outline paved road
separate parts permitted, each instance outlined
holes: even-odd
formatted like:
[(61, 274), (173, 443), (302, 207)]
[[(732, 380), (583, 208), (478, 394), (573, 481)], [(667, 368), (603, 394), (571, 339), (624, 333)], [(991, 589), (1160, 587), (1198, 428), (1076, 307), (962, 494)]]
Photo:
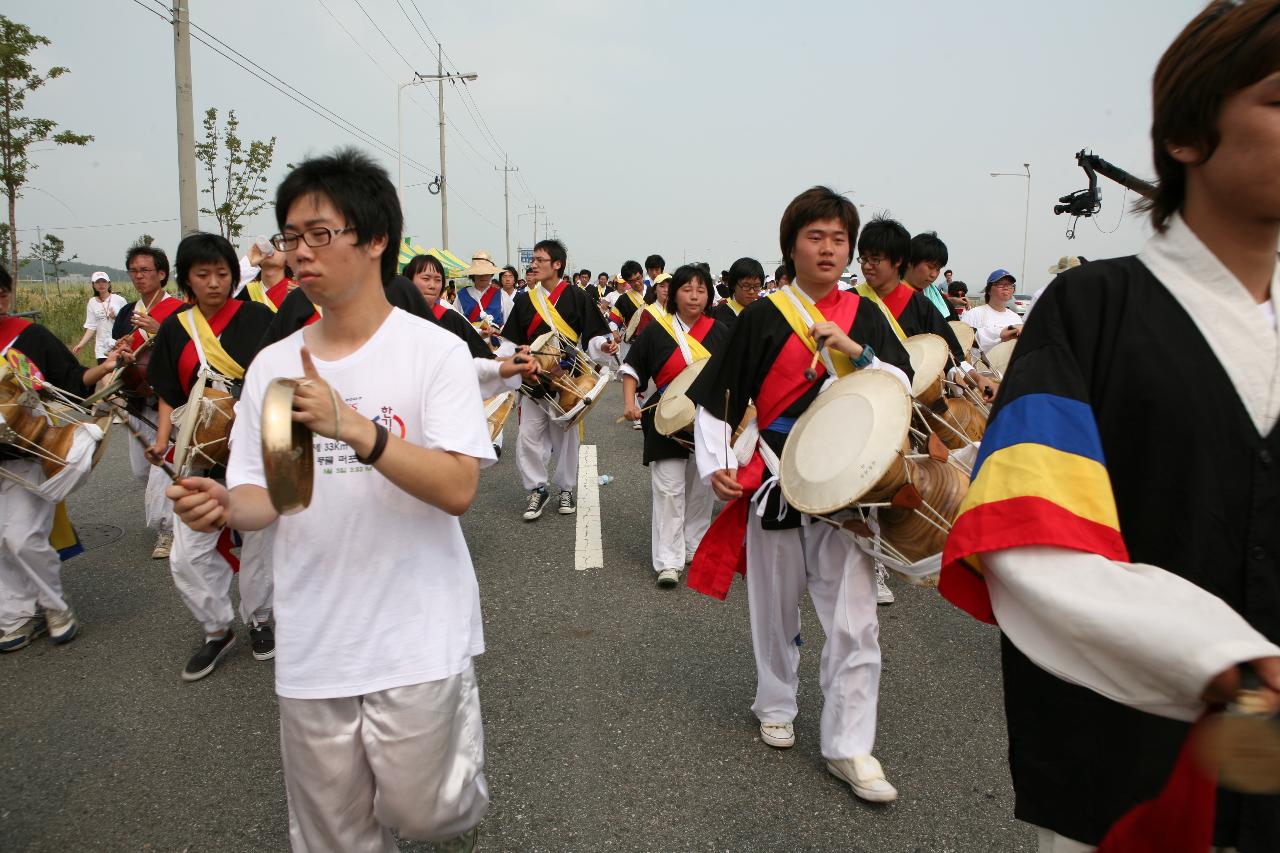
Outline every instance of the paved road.
[[(486, 850), (664, 850), (1017, 851), (1034, 849), (1033, 833), (1013, 820), (995, 634), (942, 602), (935, 592), (897, 586), (898, 604), (880, 610), (884, 660), (877, 753), (902, 795), (891, 807), (865, 805), (825, 772), (818, 748), (820, 626), (806, 608), (796, 748), (781, 752), (760, 744), (749, 708), (754, 688), (744, 584), (737, 583), (723, 604), (687, 590), (657, 591), (648, 564), (649, 481), (639, 461), (640, 434), (615, 423), (621, 393), (615, 384), (588, 420), (587, 442), (597, 446), (599, 472), (615, 479), (600, 489), (604, 567), (575, 571), (575, 518), (549, 514), (533, 525), (519, 521), (524, 499), (511, 455), (482, 475), (480, 496), (463, 521), (480, 580), (488, 651), (478, 661), (493, 806), (481, 836)], [(119, 525), (124, 537), (66, 563), (63, 581), (82, 621), (82, 637), (64, 648), (39, 643), (0, 662), (0, 851), (271, 851), (287, 849), (287, 821), (270, 663), (254, 662), (244, 642), (213, 676), (191, 685), (177, 676), (200, 632), (174, 591), (165, 563), (148, 559), (152, 538), (140, 525), (141, 491), (129, 478), (124, 434), (117, 431), (97, 473), (70, 502), (76, 523)], [(514, 447), (515, 422), (507, 425), (508, 447)], [(334, 631), (360, 631), (362, 626), (334, 624)]]

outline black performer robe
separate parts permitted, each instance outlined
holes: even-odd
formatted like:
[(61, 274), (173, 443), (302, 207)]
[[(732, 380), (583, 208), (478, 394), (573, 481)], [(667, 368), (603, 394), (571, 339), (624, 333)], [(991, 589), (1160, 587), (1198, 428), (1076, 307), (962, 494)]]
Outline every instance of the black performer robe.
[(624, 323), (624, 327), (629, 324), (635, 312), (644, 307), (645, 303), (642, 296), (640, 306), (636, 305), (628, 294), (632, 291), (628, 291), (620, 294), (614, 303), (614, 309), (622, 316)]
[(736, 324), (739, 314), (733, 310), (726, 300), (726, 301), (712, 307), (707, 313), (715, 319), (730, 329)]
[[(179, 318), (188, 311), (200, 309), (188, 306), (164, 320), (159, 329), (147, 373), (148, 381), (159, 397), (174, 408), (186, 404), (199, 369), (199, 360), (192, 355), (182, 357), (193, 340)], [(239, 306), (220, 334), (215, 323), (210, 323), (224, 351), (246, 370), (260, 348), (263, 336), (273, 317), (272, 311), (259, 303), (228, 299), (228, 303)]]
[(933, 304), (921, 293), (905, 283), (900, 283), (897, 289), (883, 300), (895, 317), (903, 331), (908, 337), (920, 334), (936, 334), (945, 341), (957, 366), (968, 358), (947, 321)]
[[(750, 401), (759, 404), (760, 391), (770, 373), (779, 369), (779, 356), (795, 334), (784, 316), (768, 297), (762, 297), (746, 307), (739, 316), (724, 347), (715, 353), (688, 393), (690, 399), (735, 428), (741, 420)], [(878, 306), (854, 294), (834, 289), (819, 305), (821, 311), (838, 292), (845, 299), (858, 299), (856, 313), (846, 332), (854, 342), (871, 347), (877, 358), (902, 370), (910, 381), (913, 374), (907, 353)], [(781, 522), (776, 519), (782, 490), (776, 489), (770, 493), (762, 520), (763, 529), (790, 529), (800, 525), (800, 513), (789, 506)], [(781, 418), (798, 418), (816, 398), (827, 374), (820, 360), (817, 365), (818, 375), (780, 414)], [(780, 457), (788, 434), (765, 427), (760, 434), (768, 446)], [(803, 376), (785, 378), (804, 383)], [(727, 418), (725, 412), (726, 391), (729, 396)], [(802, 375), (806, 362), (795, 371)], [(824, 310), (824, 316), (832, 320), (832, 314)]]
[[(1271, 642), (1280, 642), (1280, 426), (1261, 436), (1214, 351), (1176, 298), (1135, 256), (1097, 262), (1065, 272), (1043, 293), (1021, 337), (992, 415), (969, 493), (989, 496), (960, 514), (948, 540), (940, 589), (944, 596), (977, 617), (991, 621), (989, 602), (973, 555), (1018, 545), (1050, 544), (1161, 567), (1220, 597)], [(1189, 724), (1144, 713), (1057, 678), (1035, 664), (1004, 638), (1001, 649), (1016, 817), (1085, 843), (1098, 844), (1115, 821), (1139, 803), (1157, 797), (1189, 731)], [(1280, 851), (1280, 797), (1244, 795), (1218, 790), (1214, 844), (1252, 853)], [(1036, 444), (1052, 449), (1045, 462), (1066, 454), (1102, 463), (1101, 481), (1089, 494), (1113, 492), (1118, 529), (1091, 522), (1070, 511), (1075, 500), (1052, 464), (1033, 465)], [(1040, 495), (1033, 499), (985, 491), (985, 476), (1018, 453), (1016, 487)], [(1008, 540), (1009, 518), (1018, 518), (1016, 542)]]
[[(644, 437), (642, 463), (647, 466), (650, 462), (665, 459), (685, 459), (690, 454), (685, 446), (670, 437), (659, 434), (654, 425), (655, 407), (666, 385), (686, 364), (678, 354), (679, 349), (674, 338), (657, 322), (651, 321), (631, 345), (625, 363), (638, 374), (637, 392), (644, 392), (652, 380), (659, 391), (645, 399), (641, 420)], [(710, 325), (700, 342), (712, 355), (720, 350), (728, 340), (729, 330), (722, 324), (709, 317)]]
[[(590, 340), (611, 333), (596, 303), (591, 301), (583, 289), (563, 281), (552, 290), (548, 301), (552, 303), (565, 322), (579, 335), (577, 346), (585, 354)], [(510, 320), (504, 327), (504, 337), (517, 345), (531, 345), (537, 337), (552, 330), (537, 312), (529, 292), (517, 295)], [(531, 397), (545, 396), (550, 388), (545, 384), (541, 383), (537, 385), (525, 385), (525, 390)]]
[[(49, 383), (78, 397), (87, 397), (93, 391), (82, 382), (86, 368), (78, 362), (64, 343), (48, 329), (40, 324), (29, 323), (10, 341), (10, 334), (6, 331), (0, 341), (0, 348), (8, 345), (31, 361)], [(0, 443), (0, 460), (31, 458), (15, 451), (11, 445)], [(0, 321), (16, 327), (26, 321), (20, 318), (0, 317)]]

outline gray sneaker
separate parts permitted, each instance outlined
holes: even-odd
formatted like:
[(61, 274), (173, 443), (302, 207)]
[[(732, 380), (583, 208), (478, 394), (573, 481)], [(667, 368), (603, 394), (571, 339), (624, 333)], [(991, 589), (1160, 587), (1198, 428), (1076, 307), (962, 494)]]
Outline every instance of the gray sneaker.
[(0, 653), (13, 652), (24, 648), (37, 638), (47, 632), (47, 623), (44, 614), (39, 614), (29, 618), (11, 631), (0, 637)]
[(882, 606), (894, 604), (895, 600), (895, 596), (887, 583), (887, 570), (882, 566), (877, 566), (876, 578), (877, 604)]
[(46, 610), (46, 616), (49, 638), (53, 644), (64, 644), (69, 642), (77, 636), (78, 630), (78, 624), (72, 609), (69, 605), (66, 610)]

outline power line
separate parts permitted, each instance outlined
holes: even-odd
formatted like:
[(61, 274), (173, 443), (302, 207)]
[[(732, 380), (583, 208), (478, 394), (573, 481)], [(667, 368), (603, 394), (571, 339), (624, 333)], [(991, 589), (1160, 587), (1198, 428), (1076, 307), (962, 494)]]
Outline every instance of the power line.
[(116, 223), (87, 225), (45, 225), (17, 228), (16, 231), (34, 231), (38, 228), (46, 232), (56, 230), (62, 231), (69, 230), (108, 228), (160, 223), (177, 222), (178, 218), (167, 218), (165, 219), (155, 219)]

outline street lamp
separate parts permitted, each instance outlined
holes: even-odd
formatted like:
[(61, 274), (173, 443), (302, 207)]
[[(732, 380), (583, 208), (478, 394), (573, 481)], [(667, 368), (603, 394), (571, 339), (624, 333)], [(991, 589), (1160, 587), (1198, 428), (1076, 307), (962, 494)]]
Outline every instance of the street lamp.
[(439, 134), (440, 168), (437, 180), (441, 202), (441, 247), (448, 249), (447, 196), (445, 153), (445, 122), (443, 84), (445, 80), (475, 81), (479, 77), (474, 73), (443, 73), (441, 54), (438, 44), (438, 73), (434, 75), (426, 75), (416, 72), (411, 80), (398, 84), (397, 103), (399, 177), (398, 184), (403, 208), (403, 145), (402, 92), (406, 87), (420, 83), (435, 81), (439, 84), (437, 93)]
[(1029, 209), (1031, 180), (1030, 163), (1023, 163), (1025, 173), (1002, 173), (998, 172), (990, 173), (991, 177), (1012, 176), (1026, 179), (1026, 202), (1024, 216), (1024, 242), (1022, 268), (1021, 273), (1022, 277), (1020, 280), (1024, 282), (1024, 289), (1026, 285), (1026, 266), (1028, 247), (1029, 221)]

